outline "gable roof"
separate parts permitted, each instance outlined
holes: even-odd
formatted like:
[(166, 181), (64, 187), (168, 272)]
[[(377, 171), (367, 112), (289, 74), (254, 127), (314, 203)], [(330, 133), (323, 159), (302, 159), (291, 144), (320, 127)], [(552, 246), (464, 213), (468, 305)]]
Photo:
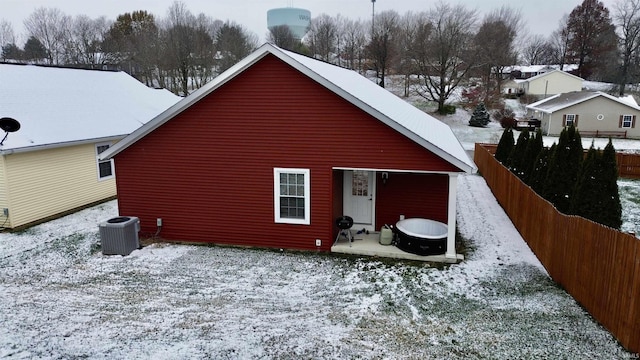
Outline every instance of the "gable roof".
[[(514, 71), (519, 71), (523, 73), (529, 73), (544, 72), (556, 69), (556, 70), (560, 70), (560, 65), (556, 64), (547, 65), (541, 64), (536, 65), (517, 65), (509, 66), (504, 68), (503, 73), (510, 73)], [(563, 69), (561, 70), (568, 71), (578, 70), (578, 64), (563, 64)]]
[(0, 148), (0, 153), (37, 150), (49, 147), (57, 147), (103, 139), (112, 139), (124, 137), (181, 99), (167, 90), (149, 88), (134, 78), (123, 72), (76, 69), (30, 65), (0, 64), (0, 117), (15, 118), (22, 126), (17, 132), (10, 133)]
[(599, 91), (580, 91), (578, 92), (573, 92), (558, 94), (531, 104), (526, 106), (526, 108), (550, 114), (568, 107), (585, 102), (598, 97), (603, 97), (634, 109), (640, 111), (640, 108), (633, 98), (626, 97), (622, 98), (615, 97)]
[(564, 71), (555, 69), (557, 70), (553, 70), (539, 74), (535, 76), (525, 79), (523, 79), (523, 82), (530, 82), (550, 75), (554, 73), (560, 73), (569, 77), (582, 81), (584, 81), (584, 79)]
[(271, 44), (264, 44), (247, 57), (146, 124), (104, 152), (100, 158), (107, 159), (113, 157), (131, 145), (220, 87), (269, 54), (273, 55), (359, 108), (425, 148), (466, 172), (473, 172), (476, 168), (449, 126), (423, 112), (362, 76), (356, 72), (278, 48)]

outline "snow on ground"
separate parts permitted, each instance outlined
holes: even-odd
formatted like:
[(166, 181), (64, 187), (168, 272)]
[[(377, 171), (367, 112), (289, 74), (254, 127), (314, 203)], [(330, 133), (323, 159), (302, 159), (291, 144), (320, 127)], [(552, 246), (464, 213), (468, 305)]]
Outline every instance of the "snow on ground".
[[(117, 204), (113, 201), (20, 232), (0, 235), (0, 358), (27, 359), (93, 358), (194, 359), (314, 358), (321, 359), (354, 358), (388, 359), (621, 358), (632, 357), (565, 292), (552, 281), (509, 220), (479, 175), (461, 175), (458, 185), (458, 223), (466, 258), (461, 264), (445, 266), (324, 254), (229, 248), (225, 247), (153, 244), (124, 257), (100, 254), (97, 224), (117, 214)], [(470, 114), (460, 108), (454, 115), (441, 118), (451, 126), (465, 148), (472, 151), (474, 142), (497, 142), (502, 130), (495, 122), (483, 130), (467, 126)], [(620, 181), (631, 203), (640, 196), (640, 181)]]
[(392, 359), (547, 358), (619, 358), (631, 356), (566, 293), (553, 282), (517, 232), (479, 175), (469, 175), (459, 178), (458, 223), (466, 250), (466, 260), (460, 264), (445, 266), (334, 255), (220, 247), (155, 244), (133, 252), (130, 256), (103, 256), (99, 250), (97, 224), (118, 214), (114, 201), (17, 233), (0, 235), (0, 358), (23, 359), (93, 358), (196, 359), (310, 358), (325, 359), (350, 358)]

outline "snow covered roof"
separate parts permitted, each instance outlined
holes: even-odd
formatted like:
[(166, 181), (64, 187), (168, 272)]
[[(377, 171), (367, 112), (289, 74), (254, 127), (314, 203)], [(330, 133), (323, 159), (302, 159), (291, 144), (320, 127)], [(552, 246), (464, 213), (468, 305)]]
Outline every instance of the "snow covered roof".
[(573, 78), (583, 81), (584, 79), (574, 75), (561, 70), (550, 70), (552, 71), (545, 72), (532, 77), (527, 79), (522, 79), (526, 82), (529, 82), (548, 76), (553, 73), (560, 73)]
[[(523, 73), (532, 73), (545, 72), (553, 70), (561, 70), (559, 65), (556, 64), (552, 65), (517, 65), (506, 67), (503, 72), (506, 73), (510, 73), (514, 71), (519, 71)], [(578, 64), (564, 64), (561, 69), (566, 72), (569, 71), (573, 71), (578, 69)]]
[(640, 108), (633, 98), (628, 96), (621, 98), (615, 97), (600, 91), (581, 91), (577, 92), (573, 92), (558, 94), (531, 104), (526, 106), (526, 108), (539, 111), (550, 114), (554, 112), (592, 99), (598, 97), (604, 97), (611, 100), (630, 107), (636, 110), (640, 111)]
[(0, 64), (0, 117), (9, 117), (18, 121), (22, 127), (16, 132), (10, 133), (0, 148), (0, 153), (35, 150), (50, 147), (66, 146), (74, 143), (105, 139), (122, 138), (150, 120), (181, 99), (167, 90), (149, 88), (134, 78), (123, 72), (76, 69), (30, 65)]
[(250, 55), (225, 72), (122, 140), (103, 153), (102, 158), (106, 159), (114, 156), (148, 134), (224, 84), (267, 55), (272, 54), (379, 120), (464, 171), (473, 172), (476, 168), (449, 126), (418, 109), (367, 79), (356, 72), (281, 49), (271, 44), (264, 44)]

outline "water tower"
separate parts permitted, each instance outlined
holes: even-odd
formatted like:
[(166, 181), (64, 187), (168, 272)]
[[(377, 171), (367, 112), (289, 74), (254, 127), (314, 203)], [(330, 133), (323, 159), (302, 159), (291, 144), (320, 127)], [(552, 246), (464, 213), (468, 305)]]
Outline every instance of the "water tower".
[(307, 32), (309, 28), (311, 19), (311, 14), (309, 10), (297, 8), (278, 8), (274, 9), (268, 10), (267, 15), (267, 24), (269, 30), (277, 26), (285, 25), (289, 27), (293, 35), (297, 40), (301, 40)]

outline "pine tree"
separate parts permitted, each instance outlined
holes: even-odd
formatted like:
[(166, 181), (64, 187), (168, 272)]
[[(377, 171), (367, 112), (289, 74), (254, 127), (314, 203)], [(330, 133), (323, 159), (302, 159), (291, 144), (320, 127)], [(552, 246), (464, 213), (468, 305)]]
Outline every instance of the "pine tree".
[(510, 154), (507, 162), (510, 169), (515, 175), (522, 179), (524, 175), (524, 168), (525, 166), (523, 161), (526, 149), (529, 141), (530, 136), (528, 130), (523, 130), (518, 137), (517, 143), (513, 148)]
[(593, 143), (589, 149), (586, 157), (581, 166), (573, 195), (571, 201), (570, 209), (568, 213), (584, 217), (595, 221), (596, 214), (600, 211), (599, 206), (599, 191), (601, 179), (601, 172), (602, 156), (599, 149), (595, 149)]
[(522, 179), (524, 182), (530, 185), (530, 179), (532, 176), (534, 170), (535, 162), (543, 147), (543, 142), (542, 133), (539, 127), (535, 134), (530, 137), (523, 158), (523, 171), (524, 173)]
[(530, 177), (529, 178), (529, 186), (538, 194), (542, 196), (548, 173), (549, 161), (556, 148), (555, 142), (550, 148), (542, 148), (534, 163), (533, 169)]
[(617, 182), (619, 176), (615, 149), (610, 138), (602, 154), (602, 162), (601, 169), (602, 177), (600, 189), (598, 192), (602, 197), (602, 209), (598, 216), (598, 222), (613, 228), (619, 229), (622, 224), (621, 213), (622, 212)]
[(476, 107), (469, 121), (469, 126), (480, 127), (486, 127), (490, 121), (490, 116), (486, 109), (484, 103), (480, 102)]
[(512, 128), (508, 127), (509, 128), (505, 128), (497, 146), (496, 150), (495, 157), (499, 162), (506, 166), (508, 158), (515, 144)]
[(571, 126), (562, 130), (557, 146), (549, 163), (549, 171), (544, 186), (543, 196), (553, 204), (561, 212), (566, 213), (570, 210), (571, 198), (578, 176), (578, 174), (584, 155), (579, 133), (572, 124)]

